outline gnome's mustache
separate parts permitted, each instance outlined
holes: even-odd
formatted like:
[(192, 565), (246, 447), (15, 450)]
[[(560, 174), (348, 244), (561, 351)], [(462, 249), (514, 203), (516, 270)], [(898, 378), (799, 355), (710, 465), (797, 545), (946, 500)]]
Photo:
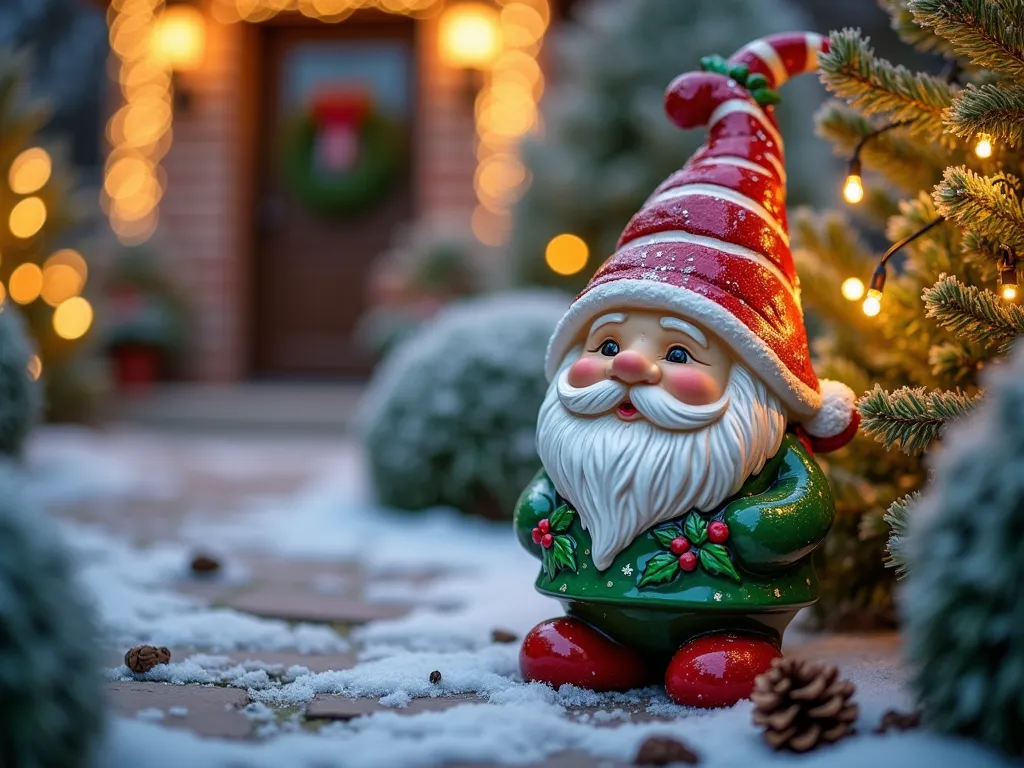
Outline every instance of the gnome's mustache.
[(716, 421), (728, 410), (730, 399), (728, 391), (716, 402), (704, 405), (689, 405), (674, 398), (661, 387), (652, 385), (637, 385), (632, 387), (613, 379), (608, 379), (584, 388), (573, 387), (568, 381), (568, 371), (566, 367), (557, 376), (556, 386), (559, 399), (566, 409), (579, 416), (596, 416), (610, 412), (627, 398), (641, 415), (653, 424), (665, 430), (680, 431), (700, 429)]

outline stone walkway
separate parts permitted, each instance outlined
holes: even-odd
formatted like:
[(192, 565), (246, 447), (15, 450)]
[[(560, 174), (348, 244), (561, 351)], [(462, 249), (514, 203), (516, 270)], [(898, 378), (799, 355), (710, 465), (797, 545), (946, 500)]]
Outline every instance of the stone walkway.
[[(230, 525), (246, 525), (243, 512), (262, 497), (290, 498), (326, 470), (328, 458), (356, 448), (314, 438), (279, 440), (244, 438), (214, 441), (177, 434), (116, 431), (89, 437), (97, 450), (109, 450), (113, 457), (135, 454), (132, 472), (152, 470), (154, 483), (111, 495), (61, 499), (53, 505), (59, 515), (142, 545), (176, 540), (188, 521), (200, 516)], [(183, 556), (182, 577), (167, 586), (210, 607), (230, 608), (248, 615), (330, 627), (343, 638), (367, 623), (401, 617), (413, 608), (408, 599), (374, 600), (367, 595), (367, 574), (357, 563), (307, 560), (234, 549), (193, 547)], [(106, 688), (114, 713), (217, 739), (256, 740), (287, 730), (314, 731), (336, 722), (348, 723), (375, 713), (393, 712), (405, 718), (487, 701), (477, 694), (421, 696), (396, 709), (375, 697), (359, 698), (319, 693), (302, 707), (271, 707), (255, 702), (244, 686), (179, 684), (142, 679), (120, 667), (127, 646), (110, 646), (106, 657), (111, 679)], [(222, 651), (216, 648), (170, 646), (173, 662), (218, 655), (224, 667), (241, 664), (255, 673), (266, 673), (272, 682), (293, 680), (296, 667), (315, 672), (353, 669), (364, 649), (356, 638), (347, 651), (314, 655), (292, 651)], [(826, 660), (890, 669), (895, 665), (896, 641), (891, 635), (860, 638), (794, 636), (788, 652)], [(568, 706), (564, 717), (608, 728), (653, 721), (670, 722), (675, 715), (649, 711), (649, 702), (641, 699), (621, 706)], [(390, 577), (397, 595), (409, 595), (445, 577), (443, 570), (404, 571)], [(542, 765), (562, 767), (622, 764), (598, 760), (581, 752), (569, 751), (551, 757)], [(193, 571), (188, 560), (201, 556), (212, 571)], [(387, 594), (388, 581), (374, 578), (374, 594)], [(497, 640), (516, 641), (501, 626), (495, 626)], [(423, 669), (424, 679), (434, 670)], [(156, 480), (170, 477), (163, 486)]]

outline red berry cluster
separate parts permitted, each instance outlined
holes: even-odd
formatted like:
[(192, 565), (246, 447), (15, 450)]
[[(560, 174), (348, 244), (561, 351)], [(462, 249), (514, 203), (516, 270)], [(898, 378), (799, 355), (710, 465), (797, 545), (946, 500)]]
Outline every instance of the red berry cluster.
[[(673, 539), (670, 543), (670, 551), (679, 557), (679, 568), (685, 572), (693, 572), (697, 567), (698, 563), (697, 556), (691, 551), (691, 543), (688, 538), (681, 536)], [(725, 542), (729, 536), (729, 530), (726, 524), (720, 521), (713, 521), (708, 527), (708, 539), (713, 543), (720, 544)]]
[(553, 544), (553, 537), (550, 531), (550, 520), (546, 518), (539, 521), (538, 526), (533, 529), (531, 534), (533, 542), (545, 548), (551, 548)]

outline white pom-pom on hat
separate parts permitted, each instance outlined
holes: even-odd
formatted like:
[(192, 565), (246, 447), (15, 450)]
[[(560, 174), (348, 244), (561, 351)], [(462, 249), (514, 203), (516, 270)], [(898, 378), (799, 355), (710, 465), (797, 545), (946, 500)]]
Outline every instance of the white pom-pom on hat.
[(837, 450), (847, 444), (855, 436), (860, 420), (856, 407), (856, 397), (852, 389), (842, 382), (820, 379), (819, 383), (822, 400), (821, 405), (816, 415), (805, 421), (801, 425), (810, 438), (814, 451), (821, 453)]

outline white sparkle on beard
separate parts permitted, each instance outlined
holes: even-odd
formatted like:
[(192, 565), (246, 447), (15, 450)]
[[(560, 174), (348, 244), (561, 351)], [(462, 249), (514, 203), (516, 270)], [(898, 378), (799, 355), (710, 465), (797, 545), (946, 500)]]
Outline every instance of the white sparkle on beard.
[[(781, 445), (787, 418), (782, 404), (745, 367), (735, 363), (723, 399), (709, 406), (686, 406), (658, 387), (627, 387), (615, 381), (604, 381), (587, 388), (571, 388), (567, 383), (568, 365), (564, 365), (551, 384), (540, 411), (537, 437), (538, 453), (557, 490), (575, 506), (592, 538), (593, 563), (600, 570), (608, 569), (617, 554), (648, 528), (680, 516), (692, 508), (708, 511), (738, 491), (747, 478), (760, 470)], [(623, 423), (611, 410), (628, 394), (636, 409), (647, 418)], [(661, 427), (648, 419), (685, 426), (674, 429)]]

